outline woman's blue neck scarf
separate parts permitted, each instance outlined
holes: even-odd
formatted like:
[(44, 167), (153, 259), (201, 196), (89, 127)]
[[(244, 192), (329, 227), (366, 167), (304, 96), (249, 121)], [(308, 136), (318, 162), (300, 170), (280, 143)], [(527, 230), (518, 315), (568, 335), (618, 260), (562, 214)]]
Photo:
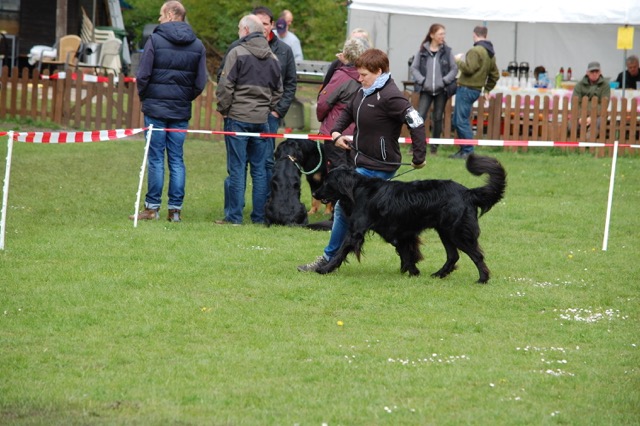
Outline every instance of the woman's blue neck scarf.
[(381, 75), (377, 77), (375, 81), (369, 88), (363, 89), (364, 94), (364, 98), (371, 94), (377, 89), (381, 88), (386, 84), (390, 77), (390, 73), (382, 73)]

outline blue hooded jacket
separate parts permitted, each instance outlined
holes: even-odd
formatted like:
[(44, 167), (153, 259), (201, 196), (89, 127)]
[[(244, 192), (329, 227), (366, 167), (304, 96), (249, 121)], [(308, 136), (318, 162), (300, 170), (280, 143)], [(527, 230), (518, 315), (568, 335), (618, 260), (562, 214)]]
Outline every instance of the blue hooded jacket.
[(142, 102), (142, 112), (150, 117), (173, 120), (189, 120), (191, 116), (191, 103), (204, 89), (207, 82), (206, 55), (204, 46), (187, 23), (179, 21), (173, 21), (160, 24), (146, 42), (136, 77), (139, 96)]

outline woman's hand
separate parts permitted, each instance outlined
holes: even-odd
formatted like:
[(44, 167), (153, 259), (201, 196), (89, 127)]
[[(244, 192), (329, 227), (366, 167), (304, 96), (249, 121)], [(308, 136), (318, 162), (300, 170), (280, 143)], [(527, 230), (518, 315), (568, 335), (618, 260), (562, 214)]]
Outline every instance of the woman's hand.
[(332, 136), (335, 146), (341, 149), (346, 150), (350, 150), (351, 148), (349, 144), (350, 142), (345, 136), (336, 132), (335, 131), (332, 135)]

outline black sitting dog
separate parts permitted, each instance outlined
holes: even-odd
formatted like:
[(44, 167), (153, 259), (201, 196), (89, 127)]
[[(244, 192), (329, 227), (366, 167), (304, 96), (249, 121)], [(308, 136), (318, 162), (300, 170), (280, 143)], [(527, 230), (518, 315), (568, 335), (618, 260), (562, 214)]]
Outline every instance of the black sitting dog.
[[(265, 206), (265, 220), (267, 225), (308, 225), (308, 217), (306, 208), (300, 200), (301, 188), (301, 176), (304, 172), (312, 192), (316, 191), (321, 185), (327, 173), (323, 144), (315, 141), (287, 139), (280, 143), (275, 150), (275, 161), (273, 175), (270, 184), (270, 195)], [(314, 228), (313, 224), (308, 226)]]
[(431, 276), (444, 278), (454, 270), (459, 259), (458, 249), (467, 254), (479, 270), (479, 283), (487, 283), (490, 273), (478, 242), (480, 232), (478, 217), (487, 212), (503, 198), (506, 185), (506, 171), (496, 159), (471, 154), (466, 161), (467, 170), (475, 175), (489, 174), (488, 181), (485, 186), (470, 189), (452, 180), (425, 180), (409, 182), (390, 181), (362, 176), (351, 169), (339, 168), (331, 171), (320, 189), (315, 192), (314, 196), (324, 201), (339, 201), (349, 219), (349, 231), (337, 254), (325, 265), (316, 271), (322, 274), (329, 273), (339, 268), (349, 253), (353, 252), (359, 261), (365, 236), (368, 231), (375, 231), (386, 241), (394, 246), (401, 260), (401, 273), (407, 272), (412, 276), (421, 274), (415, 264), (424, 258), (420, 250), (420, 233), (429, 227), (436, 230), (446, 250), (447, 259), (442, 268)]

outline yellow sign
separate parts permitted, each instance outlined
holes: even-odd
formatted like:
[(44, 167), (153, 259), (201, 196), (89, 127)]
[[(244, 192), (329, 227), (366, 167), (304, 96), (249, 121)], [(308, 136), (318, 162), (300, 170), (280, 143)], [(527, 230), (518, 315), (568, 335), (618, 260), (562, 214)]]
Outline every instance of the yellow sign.
[(624, 49), (629, 50), (633, 49), (634, 29), (635, 28), (626, 26), (624, 27), (619, 27), (618, 30), (617, 49), (622, 50)]

